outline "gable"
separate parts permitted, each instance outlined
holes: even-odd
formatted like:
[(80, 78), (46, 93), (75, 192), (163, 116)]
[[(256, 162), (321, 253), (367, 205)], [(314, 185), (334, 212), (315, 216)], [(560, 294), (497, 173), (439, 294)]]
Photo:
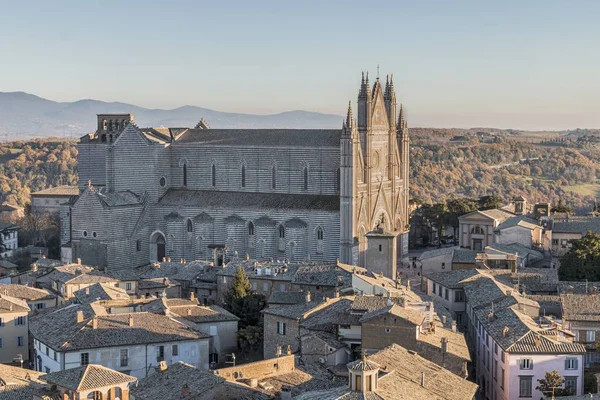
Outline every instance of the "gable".
[(494, 219), (484, 214), (479, 211), (474, 211), (472, 212), (459, 217), (460, 224), (461, 223), (487, 223), (492, 224), (496, 221)]
[(375, 88), (374, 98), (373, 102), (372, 111), (372, 126), (373, 130), (382, 130), (389, 131), (389, 126), (386, 108), (385, 107), (385, 103), (380, 85), (378, 83)]
[(137, 146), (146, 146), (150, 143), (143, 137), (141, 132), (133, 125), (129, 124), (121, 133), (117, 138), (114, 143), (115, 147), (126, 146), (124, 145)]

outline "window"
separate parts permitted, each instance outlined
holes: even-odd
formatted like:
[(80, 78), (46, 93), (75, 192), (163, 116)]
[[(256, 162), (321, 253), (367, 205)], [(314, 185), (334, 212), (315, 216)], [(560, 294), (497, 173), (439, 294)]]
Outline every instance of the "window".
[(252, 290), (255, 291), (257, 290), (257, 282), (252, 282)]
[(95, 239), (97, 236), (97, 232), (94, 231), (92, 234), (92, 235)]
[(216, 166), (214, 163), (211, 168), (211, 176), (212, 186), (215, 187), (216, 185)]
[(556, 245), (556, 247), (559, 243), (559, 239), (552, 239), (552, 245)]
[(501, 352), (501, 361), (504, 362), (505, 362), (505, 354), (503, 350)]
[(520, 362), (520, 369), (523, 370), (529, 370), (533, 369), (533, 360), (531, 359), (521, 359)]
[(442, 262), (441, 264), (441, 268), (444, 269), (445, 269), (445, 262)]
[(286, 333), (286, 323), (282, 322), (278, 322), (277, 325), (277, 333), (281, 335), (285, 335)]
[(245, 165), (242, 165), (241, 170), (241, 187), (244, 188), (245, 188), (246, 184), (246, 169)]
[(465, 302), (465, 298), (464, 291), (460, 290), (456, 290), (458, 291), (455, 291), (455, 302)]
[(89, 353), (81, 353), (80, 357), (81, 361), (81, 366), (84, 366), (89, 364)]
[(264, 282), (263, 285), (263, 292), (266, 293), (270, 290), (269, 289), (268, 283)]
[(172, 345), (172, 355), (174, 356), (178, 356), (178, 345), (176, 344), (174, 345)]
[(362, 376), (360, 375), (356, 375), (355, 380), (355, 390), (357, 391), (361, 391), (362, 389)]
[(500, 377), (501, 381), (500, 382), (500, 387), (503, 388), (504, 388), (505, 372), (504, 368), (501, 368), (501, 373)]
[(494, 380), (496, 380), (497, 382), (498, 374), (498, 361), (496, 360), (494, 360), (494, 365), (493, 372)]
[(157, 362), (164, 361), (164, 346), (158, 346), (157, 349)]
[(159, 180), (159, 183), (160, 187), (165, 187), (166, 185), (166, 179), (165, 177), (161, 177)]
[(578, 377), (576, 376), (567, 376), (563, 379), (565, 379), (565, 388), (570, 390), (573, 394), (576, 394), (577, 392), (577, 381)]
[(17, 326), (21, 326), (26, 325), (26, 316), (18, 316), (15, 320), (15, 325)]
[(317, 238), (316, 249), (317, 254), (322, 254), (323, 252), (323, 241), (324, 233), (322, 227), (319, 226), (317, 229), (316, 234)]
[(254, 236), (255, 232), (254, 224), (251, 222), (249, 222), (248, 227), (248, 235), (250, 236)]
[(304, 167), (303, 174), (303, 188), (304, 190), (308, 190), (308, 180), (309, 182), (308, 175), (308, 168), (306, 167)]
[(88, 232), (87, 231), (83, 231), (83, 236), (86, 237), (88, 236)]
[(286, 291), (286, 287), (285, 284), (280, 284), (280, 292), (284, 292)]
[(379, 252), (382, 252), (382, 245), (379, 245)]
[(126, 290), (132, 290), (132, 284), (130, 283), (126, 283)]
[(391, 333), (392, 332), (391, 328), (385, 328), (385, 333)]
[(435, 295), (437, 287), (436, 283), (433, 283), (432, 290)]
[(48, 346), (46, 346), (45, 352), (48, 357), (49, 355), (49, 350), (50, 350)]
[(137, 240), (136, 241), (136, 251), (139, 251), (137, 252), (141, 251), (141, 240), (139, 239)]
[(37, 303), (35, 306), (35, 308), (39, 310), (44, 309), (46, 308), (46, 304), (44, 303)]
[(128, 364), (128, 349), (121, 349), (120, 352), (120, 366), (123, 367), (127, 366)]
[(183, 164), (183, 186), (186, 187), (187, 187), (187, 164)]
[(577, 370), (578, 368), (578, 362), (577, 358), (569, 358), (565, 359), (565, 369), (568, 370)]
[(519, 384), (520, 392), (519, 396), (522, 397), (532, 397), (532, 377), (530, 376), (519, 376)]
[(56, 362), (57, 360), (57, 352), (55, 351), (53, 351), (53, 358)]
[(47, 374), (51, 372), (50, 368), (46, 367), (45, 366), (45, 371)]
[(496, 343), (494, 343), (494, 354), (497, 355), (498, 355), (498, 344)]
[(276, 189), (277, 185), (277, 176), (276, 167), (274, 166), (272, 166), (271, 177), (272, 182), (271, 183), (272, 189)]

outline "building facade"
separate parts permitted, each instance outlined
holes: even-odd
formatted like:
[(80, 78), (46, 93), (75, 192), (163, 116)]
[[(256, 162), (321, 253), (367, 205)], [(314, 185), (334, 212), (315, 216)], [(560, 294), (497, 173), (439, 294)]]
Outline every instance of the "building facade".
[(165, 259), (211, 259), (216, 248), (225, 249), (227, 258), (246, 255), (258, 259), (311, 259), (332, 261), (339, 258), (342, 262), (365, 265), (367, 245), (366, 233), (378, 225), (397, 236), (398, 260), (407, 256), (409, 151), (408, 130), (402, 107), (397, 114), (393, 80), (389, 80), (383, 88), (378, 79), (371, 87), (368, 75), (362, 79), (358, 101), (358, 119), (354, 117), (350, 106), (341, 130), (255, 129), (211, 129), (203, 119), (193, 128), (156, 128), (140, 129), (133, 123), (132, 114), (99, 115), (97, 132), (82, 137), (79, 142), (80, 196), (62, 215), (70, 221), (70, 235), (62, 240), (71, 246), (72, 257), (111, 270), (122, 270)]

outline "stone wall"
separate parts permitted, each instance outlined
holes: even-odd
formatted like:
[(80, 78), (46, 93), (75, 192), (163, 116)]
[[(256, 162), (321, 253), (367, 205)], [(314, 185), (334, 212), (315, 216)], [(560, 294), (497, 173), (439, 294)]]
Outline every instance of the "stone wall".
[(295, 355), (285, 355), (280, 357), (268, 359), (238, 366), (214, 370), (214, 374), (228, 380), (247, 379), (251, 379), (255, 378), (259, 379), (263, 379), (267, 377), (291, 372), (295, 370)]
[[(276, 356), (277, 350), (277, 345), (280, 345), (284, 354), (287, 350), (288, 344), (292, 353), (295, 353), (299, 351), (299, 321), (295, 319), (281, 317), (268, 314), (265, 314), (263, 328), (264, 335), (263, 342), (263, 352), (264, 358), (271, 358)], [(278, 333), (278, 322), (284, 322), (286, 325), (286, 334), (284, 335)]]

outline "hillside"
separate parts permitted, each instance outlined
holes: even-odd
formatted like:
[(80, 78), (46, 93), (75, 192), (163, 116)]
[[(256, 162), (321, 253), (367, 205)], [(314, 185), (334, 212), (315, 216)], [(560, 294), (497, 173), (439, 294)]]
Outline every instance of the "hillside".
[(202, 116), (214, 128), (340, 128), (343, 117), (336, 115), (296, 110), (270, 115), (258, 115), (222, 112), (194, 106), (185, 106), (170, 110), (149, 109), (119, 102), (105, 102), (94, 100), (81, 100), (74, 102), (56, 102), (23, 92), (0, 92), (0, 138), (12, 140), (54, 136), (63, 137), (78, 137), (96, 129), (95, 113), (133, 113), (138, 126), (193, 127)]

